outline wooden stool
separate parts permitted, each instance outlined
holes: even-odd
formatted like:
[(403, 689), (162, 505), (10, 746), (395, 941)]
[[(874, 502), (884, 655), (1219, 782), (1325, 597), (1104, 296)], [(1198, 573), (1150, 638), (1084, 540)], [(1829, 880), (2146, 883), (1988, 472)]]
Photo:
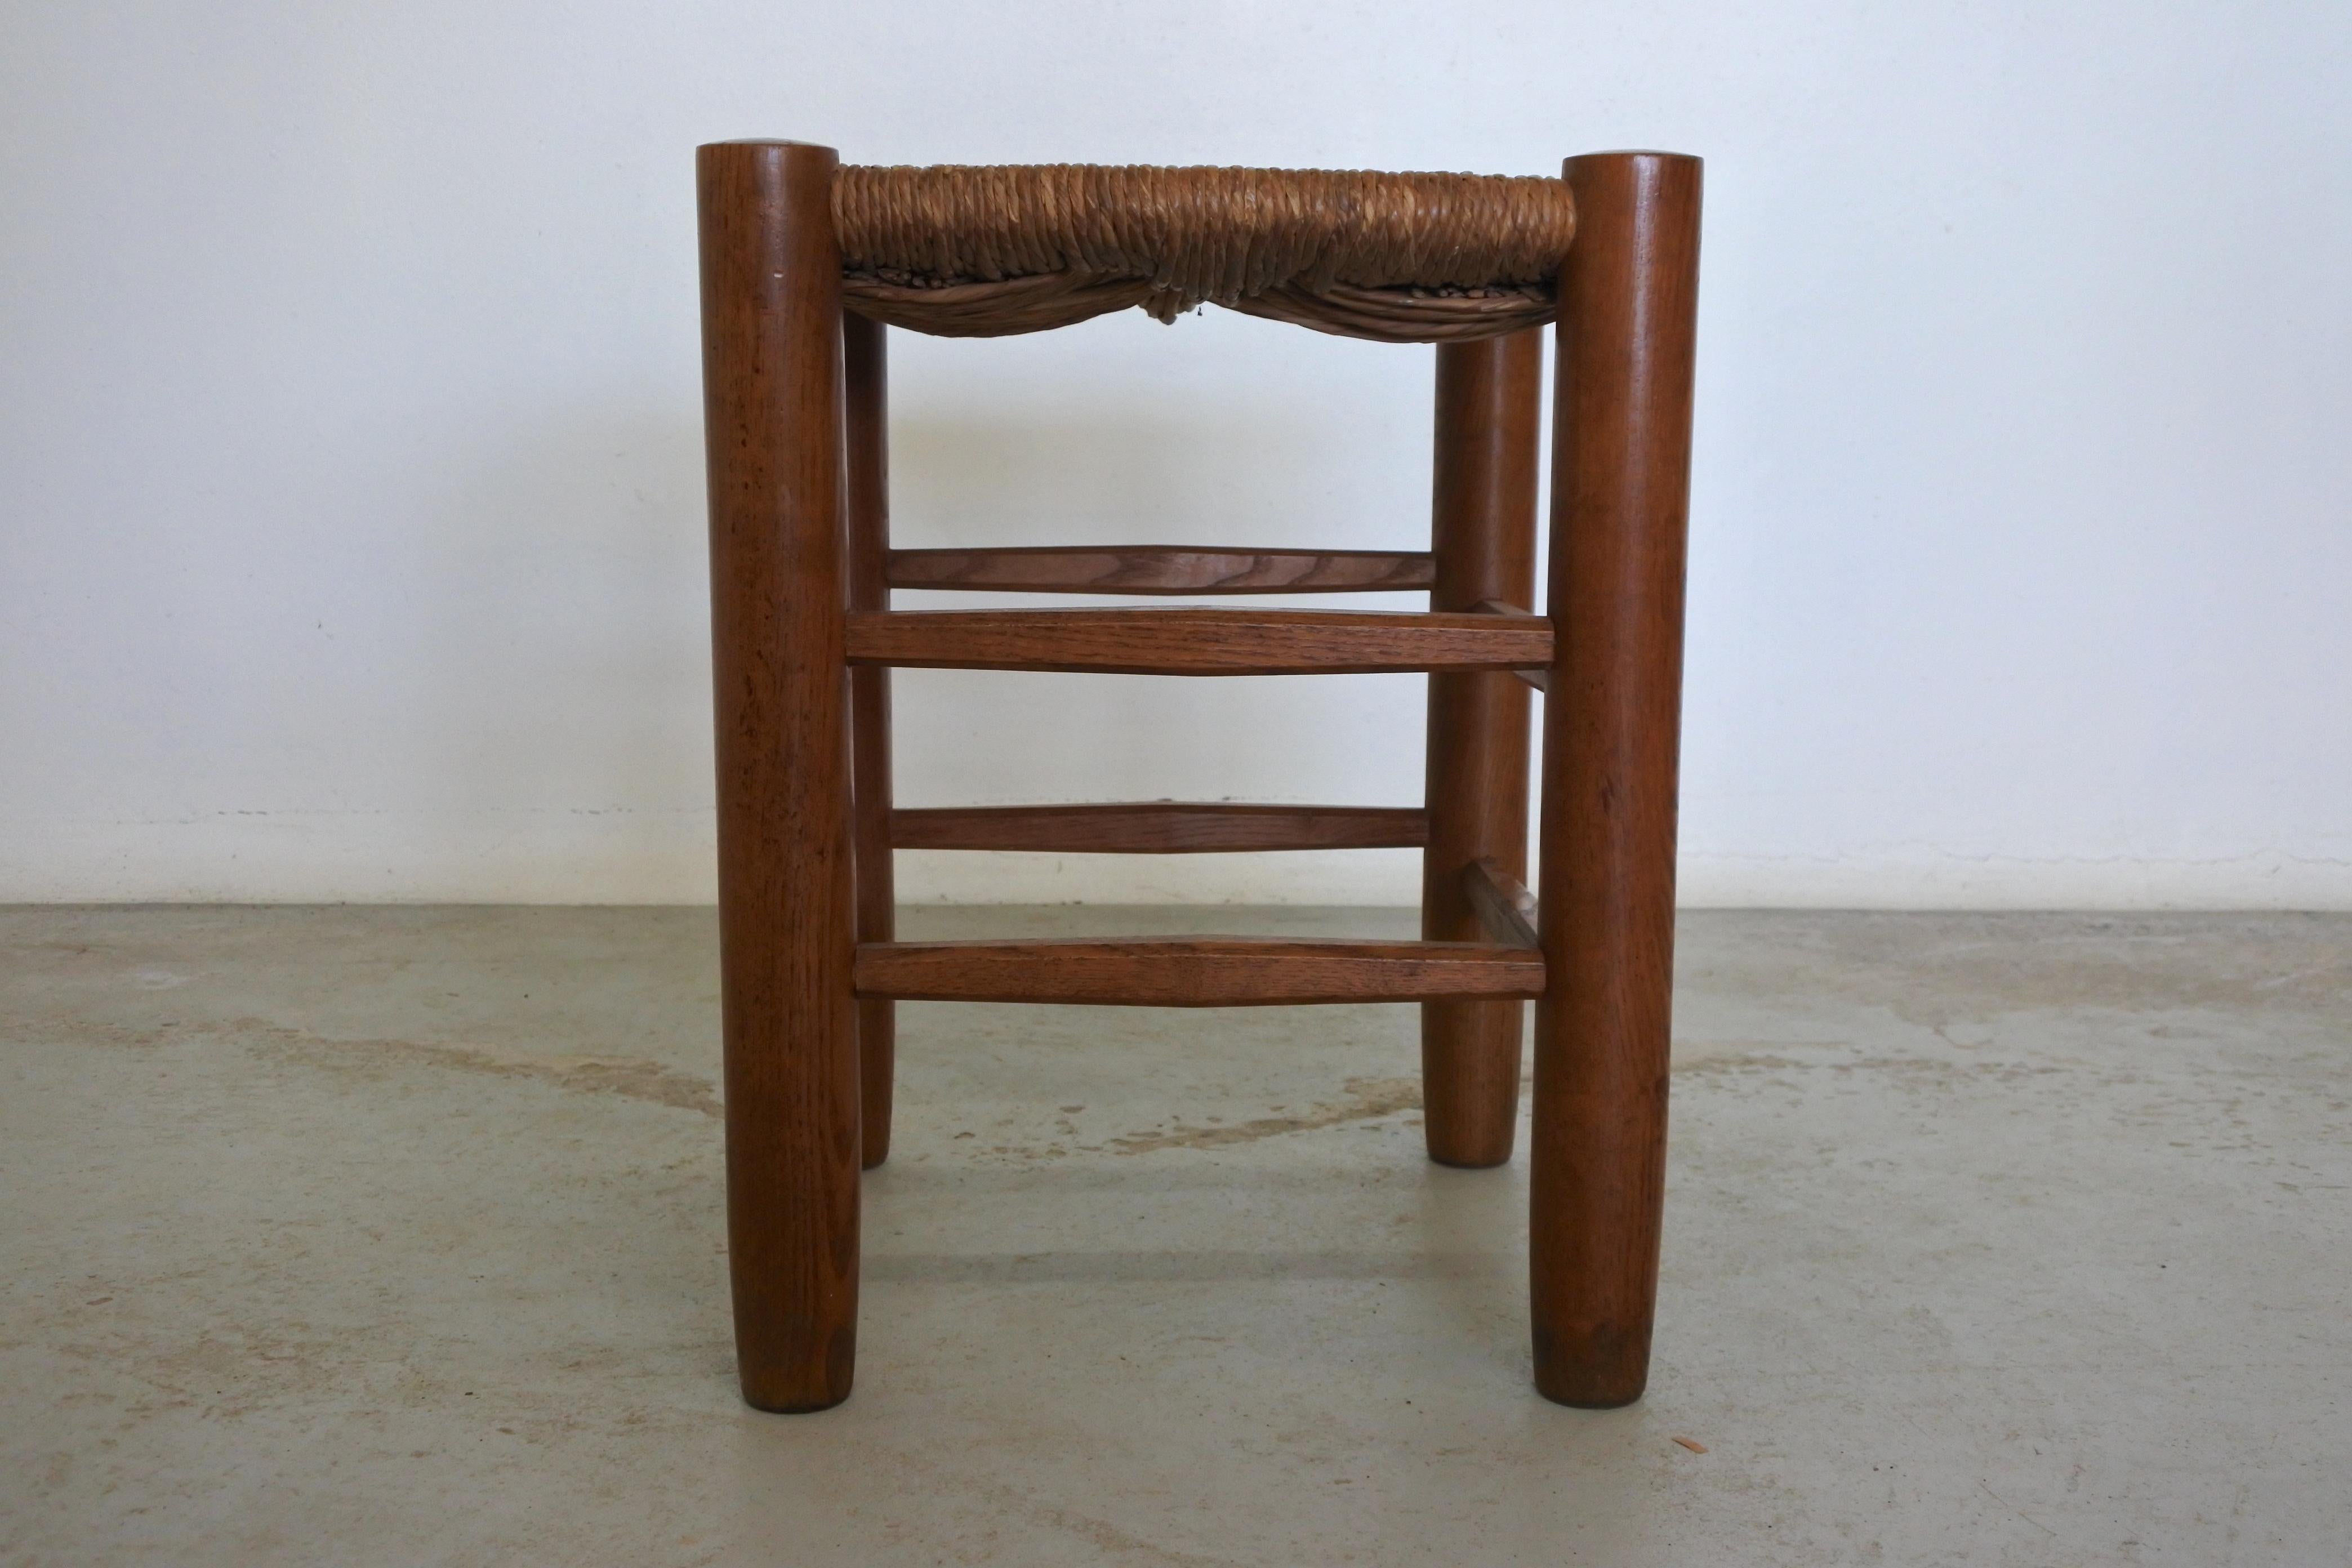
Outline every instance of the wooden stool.
[[(1536, 998), (1530, 1230), (1535, 1383), (1553, 1401), (1603, 1407), (1638, 1399), (1646, 1380), (1658, 1264), (1667, 1087), (1682, 618), (1701, 164), (1683, 155), (1615, 152), (1569, 160), (1561, 180), (1207, 169), (841, 167), (832, 149), (784, 142), (708, 144), (698, 154), (713, 608), (730, 1265), (741, 1389), (755, 1407), (803, 1412), (838, 1404), (852, 1387), (859, 1258), (859, 1173), (887, 1152), (895, 998), (1204, 1006), (1396, 999), (1422, 1003), (1428, 1150), (1438, 1162), (1479, 1167), (1508, 1160), (1516, 1119), (1522, 998)], [(1438, 342), (1434, 529), (1427, 553), (1156, 548), (892, 551), (887, 538), (883, 323), (966, 336), (1042, 329), (1136, 305), (1168, 319), (1202, 300), (1359, 338)], [(1177, 804), (893, 811), (889, 778), (890, 666), (1207, 675), (1430, 671), (1427, 795), (1421, 809)], [(1422, 846), (1425, 865), (1423, 942), (1218, 939), (895, 942), (891, 847), (1145, 852)], [(892, 612), (893, 586), (1162, 595), (1426, 588), (1430, 614), (1198, 608)], [(1558, 321), (1550, 579), (1544, 616), (1531, 615), (1541, 324)], [(1538, 894), (1523, 888), (1529, 687), (1546, 691)]]

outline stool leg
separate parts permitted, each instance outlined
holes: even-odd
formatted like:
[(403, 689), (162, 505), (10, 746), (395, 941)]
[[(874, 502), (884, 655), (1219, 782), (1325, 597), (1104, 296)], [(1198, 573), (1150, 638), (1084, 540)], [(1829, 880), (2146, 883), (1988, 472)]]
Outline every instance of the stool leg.
[(1579, 230), (1561, 275), (1549, 605), (1558, 635), (1545, 706), (1539, 930), (1549, 973), (1535, 1021), (1530, 1233), (1535, 1379), (1541, 1394), (1562, 1404), (1602, 1408), (1637, 1400), (1645, 1385), (1655, 1299), (1664, 1168), (1673, 940), (1675, 809), (1693, 353), (1701, 182), (1699, 160), (1659, 153), (1612, 153), (1570, 160), (1564, 173), (1575, 195)]
[(793, 142), (708, 144), (698, 153), (711, 554), (730, 1257), (740, 1386), (749, 1404), (775, 1412), (823, 1409), (847, 1397), (853, 1377), (859, 1244), (857, 1061), (852, 988), (852, 867), (845, 626), (840, 262), (829, 209), (834, 151)]
[[(887, 570), (888, 546), (886, 328), (880, 322), (845, 312), (843, 319), (846, 427), (847, 605), (854, 611), (887, 610), (889, 602)], [(856, 942), (887, 943), (895, 938), (895, 881), (889, 824), (892, 798), (890, 669), (877, 666), (855, 668), (850, 676), (856, 896), (855, 931)], [(860, 999), (856, 1005), (863, 1165), (871, 1170), (887, 1161), (890, 1140), (895, 1050), (895, 1003), (887, 999)]]
[[(1433, 494), (1434, 611), (1465, 611), (1491, 599), (1529, 609), (1533, 603), (1538, 447), (1543, 331), (1538, 328), (1500, 338), (1440, 345), (1437, 355)], [(1530, 690), (1510, 673), (1440, 673), (1430, 676), (1425, 805), (1431, 824), (1423, 872), (1423, 940), (1480, 941), (1486, 935), (1463, 889), (1462, 873), (1474, 860), (1489, 856), (1524, 881), (1526, 866)], [(1524, 1007), (1517, 1000), (1444, 1000), (1422, 1004), (1422, 1041), (1427, 1149), (1433, 1161), (1454, 1166), (1492, 1167), (1508, 1161), (1516, 1133)]]

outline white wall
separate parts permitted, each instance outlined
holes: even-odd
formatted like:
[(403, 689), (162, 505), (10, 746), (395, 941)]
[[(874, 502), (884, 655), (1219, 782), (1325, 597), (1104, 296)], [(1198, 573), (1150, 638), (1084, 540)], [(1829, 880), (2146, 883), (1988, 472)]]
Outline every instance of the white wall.
[[(1684, 892), (1694, 903), (2352, 906), (2352, 6), (2320, 5), (1486, 3), (1483, 5), (687, 4), (108, 5), (16, 0), (0, 51), (0, 899), (694, 900), (713, 886), (691, 168), (698, 141), (761, 133), (829, 142), (861, 162), (1153, 161), (1551, 172), (1564, 153), (1643, 144), (1706, 154), (1708, 193), (1687, 704)], [(1357, 345), (1213, 312), (1164, 329), (1135, 314), (1045, 337), (981, 344), (894, 337), (901, 542), (1149, 540), (1408, 546), (1424, 536), (1430, 351)], [(906, 803), (1188, 795), (1396, 803), (1418, 798), (1421, 693), (1412, 678), (1222, 683), (922, 673), (901, 678)], [(1043, 860), (906, 856), (901, 882), (914, 896), (1411, 900), (1412, 857)]]

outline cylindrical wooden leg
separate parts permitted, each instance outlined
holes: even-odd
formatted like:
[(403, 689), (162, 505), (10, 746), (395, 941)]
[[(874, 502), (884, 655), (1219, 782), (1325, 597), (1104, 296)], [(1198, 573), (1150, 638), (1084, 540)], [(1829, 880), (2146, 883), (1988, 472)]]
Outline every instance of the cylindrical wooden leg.
[[(1467, 611), (1490, 599), (1525, 609), (1532, 607), (1542, 330), (1535, 329), (1507, 336), (1438, 347), (1433, 482), (1434, 611)], [(1426, 791), (1430, 835), (1423, 858), (1423, 937), (1441, 941), (1487, 940), (1462, 884), (1465, 868), (1485, 856), (1525, 879), (1530, 691), (1509, 673), (1438, 673), (1429, 677)], [(1431, 1159), (1450, 1165), (1481, 1167), (1507, 1163), (1516, 1136), (1524, 1010), (1518, 1001), (1444, 1000), (1422, 1004), (1422, 1038), (1426, 1141)]]
[(1545, 703), (1539, 899), (1548, 989), (1536, 1012), (1530, 1272), (1535, 1374), (1540, 1393), (1568, 1405), (1614, 1406), (1639, 1398), (1646, 1381), (1657, 1279), (1666, 1131), (1683, 610), (1701, 177), (1696, 158), (1635, 152), (1570, 159), (1564, 171), (1575, 196), (1579, 227), (1560, 280), (1549, 608), (1558, 633)]
[(698, 153), (711, 553), (729, 1229), (739, 1366), (745, 1400), (761, 1409), (803, 1412), (839, 1404), (852, 1384), (859, 1252), (859, 1109), (852, 979), (852, 856), (845, 631), (840, 260), (829, 207), (834, 151), (793, 142), (707, 144)]
[[(856, 611), (888, 609), (887, 562), (888, 549), (886, 328), (878, 322), (849, 312), (843, 317), (846, 426), (847, 605)], [(885, 666), (854, 668), (850, 679), (856, 888), (855, 932), (857, 942), (890, 942), (895, 935), (895, 880), (889, 820), (892, 804), (890, 670)], [(867, 1170), (884, 1163), (889, 1151), (895, 1052), (895, 1003), (885, 998), (857, 1001), (863, 1164)]]

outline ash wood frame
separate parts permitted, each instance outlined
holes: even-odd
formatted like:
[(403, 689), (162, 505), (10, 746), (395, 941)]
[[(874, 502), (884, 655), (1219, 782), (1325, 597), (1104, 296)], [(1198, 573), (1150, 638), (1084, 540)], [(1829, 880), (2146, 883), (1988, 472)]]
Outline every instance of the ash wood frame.
[[(698, 154), (712, 580), (729, 1223), (739, 1368), (745, 1400), (766, 1411), (822, 1410), (848, 1396), (856, 1358), (860, 1172), (887, 1156), (894, 1002), (901, 997), (1208, 1005), (1381, 999), (1421, 1002), (1430, 1155), (1472, 1167), (1508, 1160), (1519, 1084), (1523, 999), (1535, 999), (1530, 1238), (1535, 1384), (1545, 1396), (1578, 1406), (1622, 1405), (1643, 1391), (1654, 1309), (1664, 1154), (1683, 598), (1700, 186), (1698, 160), (1653, 152), (1592, 154), (1564, 164), (1580, 224), (1559, 279), (1548, 612), (1533, 604), (1540, 331), (1438, 347), (1433, 548), (1425, 553), (1136, 548), (896, 552), (888, 546), (884, 329), (845, 310), (829, 195), (837, 155), (804, 142), (708, 144)], [(905, 664), (1222, 674), (1407, 668), (1430, 670), (1427, 792), (1419, 809), (1167, 804), (894, 810), (889, 785), (889, 667)], [(893, 846), (1166, 852), (1381, 845), (1424, 849), (1423, 942), (1406, 943), (1245, 941), (897, 943), (891, 916)], [(1286, 611), (890, 612), (893, 586), (1153, 595), (1428, 589), (1426, 616)], [(1530, 687), (1544, 691), (1539, 890), (1524, 887)]]
[(1264, 551), (1169, 546), (1097, 547), (1049, 546), (964, 550), (890, 550), (887, 558), (889, 587), (1116, 595), (1201, 596), (1270, 593), (1427, 591), (1434, 583), (1434, 562), (1430, 552)]
[(929, 808), (894, 811), (889, 816), (888, 845), (908, 848), (1160, 854), (1377, 847), (1424, 847), (1429, 842), (1429, 813), (1420, 808), (1171, 802)]
[(1533, 946), (1475, 942), (1393, 942), (1222, 937), (1116, 941), (1080, 939), (861, 944), (853, 972), (859, 994), (910, 999), (1196, 1007), (1536, 996), (1543, 991), (1543, 961)]

